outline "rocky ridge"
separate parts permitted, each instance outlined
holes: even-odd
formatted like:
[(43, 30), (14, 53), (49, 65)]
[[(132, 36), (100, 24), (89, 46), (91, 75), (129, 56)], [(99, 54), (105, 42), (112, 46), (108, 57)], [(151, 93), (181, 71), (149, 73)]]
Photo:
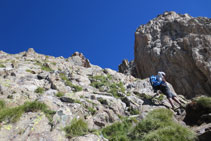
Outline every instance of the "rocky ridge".
[[(0, 119), (0, 140), (45, 140), (54, 141), (62, 140), (83, 141), (84, 139), (92, 141), (101, 140), (108, 140), (101, 135), (103, 134), (94, 134), (94, 132), (115, 122), (120, 121), (122, 117), (135, 117), (140, 120), (144, 118), (148, 112), (154, 109), (170, 107), (169, 103), (164, 96), (159, 97), (152, 100), (150, 99), (154, 94), (150, 85), (148, 79), (138, 79), (130, 75), (125, 75), (110, 69), (103, 69), (90, 63), (82, 54), (77, 52), (72, 56), (68, 58), (48, 56), (37, 53), (32, 49), (29, 49), (28, 51), (17, 54), (8, 54), (2, 51), (0, 53), (0, 109), (4, 104), (1, 104), (1, 100), (5, 101), (6, 107), (12, 108), (24, 106), (24, 103), (28, 101), (35, 105), (32, 101), (44, 103), (51, 110), (36, 110), (35, 108), (31, 110), (26, 108), (30, 108), (30, 103), (25, 105), (24, 112), (16, 122), (11, 122), (11, 117), (6, 117), (2, 116)], [(73, 119), (83, 119), (88, 125), (89, 133), (83, 136), (71, 136), (71, 138), (67, 138), (65, 131), (67, 126)], [(179, 96), (180, 101), (187, 104), (187, 101), (184, 97)], [(37, 109), (42, 109), (38, 105)]]
[(137, 28), (135, 35), (135, 46), (134, 50), (135, 58), (134, 60), (138, 74), (138, 77), (143, 78), (149, 77), (150, 75), (155, 74), (159, 71), (166, 71), (168, 81), (174, 86), (176, 92), (190, 98), (194, 97), (198, 95), (210, 95), (211, 89), (211, 23), (211, 19), (204, 17), (200, 17), (194, 18), (187, 14), (182, 15), (172, 11), (173, 12), (166, 12), (149, 21), (148, 23)]

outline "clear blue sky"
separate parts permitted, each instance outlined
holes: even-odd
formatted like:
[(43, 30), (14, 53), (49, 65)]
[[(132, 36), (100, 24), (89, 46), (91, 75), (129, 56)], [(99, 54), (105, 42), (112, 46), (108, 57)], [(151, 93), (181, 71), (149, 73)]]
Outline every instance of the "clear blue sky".
[(104, 68), (111, 68), (117, 70), (119, 65), (123, 59), (133, 60), (134, 56), (134, 33), (137, 27), (142, 24), (146, 24), (150, 20), (165, 11), (175, 11), (182, 14), (187, 13), (194, 17), (201, 16), (211, 17), (211, 0), (126, 0), (0, 0), (0, 50), (13, 54), (27, 50), (29, 48), (34, 48), (37, 52), (48, 55), (69, 57), (71, 55), (76, 51), (82, 52), (90, 61), (93, 64), (98, 65)]

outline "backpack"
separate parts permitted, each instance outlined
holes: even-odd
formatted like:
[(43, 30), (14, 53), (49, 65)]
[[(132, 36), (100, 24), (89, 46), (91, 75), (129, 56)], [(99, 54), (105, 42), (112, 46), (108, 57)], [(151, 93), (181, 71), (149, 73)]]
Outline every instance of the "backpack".
[(153, 75), (151, 76), (150, 77), (150, 82), (153, 87), (161, 85), (162, 81), (162, 79), (158, 78), (158, 76)]

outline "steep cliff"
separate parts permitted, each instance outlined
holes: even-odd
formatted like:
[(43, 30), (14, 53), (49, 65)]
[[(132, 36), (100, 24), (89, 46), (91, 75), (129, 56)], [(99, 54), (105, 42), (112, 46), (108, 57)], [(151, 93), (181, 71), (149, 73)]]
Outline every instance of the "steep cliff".
[(158, 16), (154, 19), (150, 21), (145, 25), (141, 25), (135, 32), (135, 47), (134, 51), (135, 57), (134, 61), (136, 65), (139, 78), (145, 78), (157, 73), (157, 71), (165, 71), (167, 75), (167, 79), (174, 87), (177, 93), (182, 94), (189, 98), (194, 96), (203, 94), (207, 95), (211, 95), (211, 19), (203, 17), (199, 17), (195, 18), (190, 16), (187, 14), (182, 15), (174, 12), (166, 12), (163, 14)]

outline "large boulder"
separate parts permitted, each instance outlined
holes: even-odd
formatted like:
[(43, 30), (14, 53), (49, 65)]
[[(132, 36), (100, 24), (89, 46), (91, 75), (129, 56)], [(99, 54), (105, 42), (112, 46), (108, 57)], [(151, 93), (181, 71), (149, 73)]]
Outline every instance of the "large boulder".
[(135, 62), (137, 69), (139, 77), (144, 78), (157, 73), (157, 71), (165, 71), (167, 75), (167, 79), (174, 87), (177, 93), (180, 93), (190, 98), (199, 95), (203, 94), (210, 95), (211, 87), (211, 23), (211, 19), (203, 17), (194, 18), (186, 14), (182, 15), (174, 12), (165, 12), (165, 13), (150, 21), (146, 25), (142, 25), (135, 31), (135, 47), (134, 51), (135, 55)]

